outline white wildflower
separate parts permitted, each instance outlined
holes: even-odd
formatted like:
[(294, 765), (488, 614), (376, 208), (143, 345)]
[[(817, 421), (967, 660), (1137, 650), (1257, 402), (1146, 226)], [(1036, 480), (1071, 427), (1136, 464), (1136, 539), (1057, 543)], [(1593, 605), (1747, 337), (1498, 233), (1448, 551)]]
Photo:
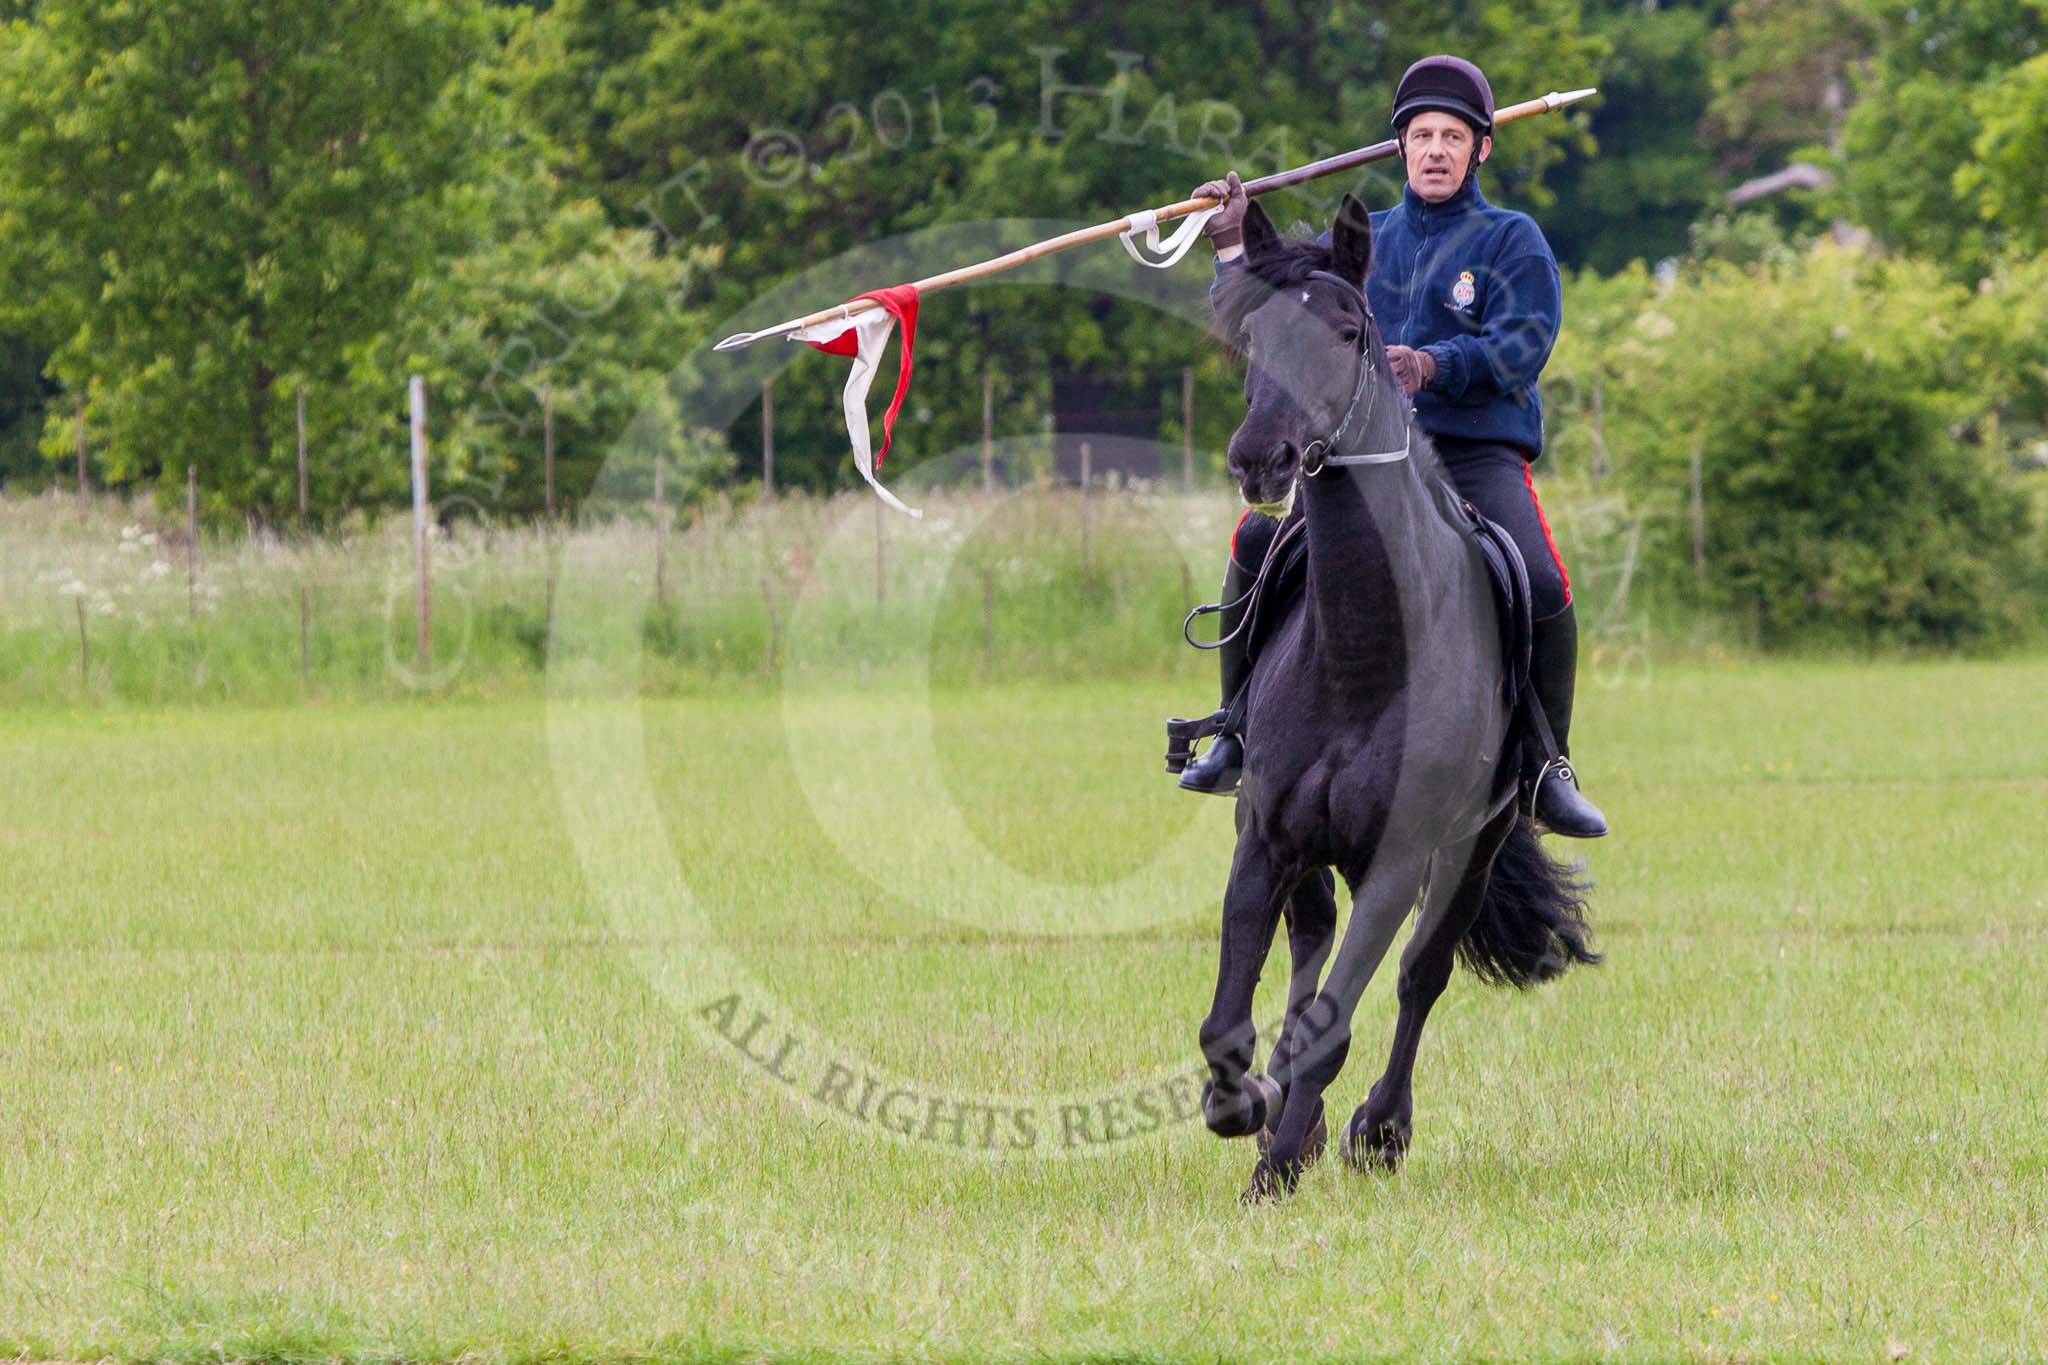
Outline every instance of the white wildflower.
[(1677, 329), (1675, 322), (1668, 316), (1655, 311), (1647, 311), (1636, 319), (1634, 325), (1644, 335), (1652, 339), (1662, 339), (1670, 337)]

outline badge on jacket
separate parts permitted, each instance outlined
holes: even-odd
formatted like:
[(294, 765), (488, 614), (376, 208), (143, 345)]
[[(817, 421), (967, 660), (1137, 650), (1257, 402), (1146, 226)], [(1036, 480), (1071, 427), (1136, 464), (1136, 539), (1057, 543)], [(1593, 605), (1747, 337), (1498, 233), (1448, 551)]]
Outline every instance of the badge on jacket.
[(1455, 307), (1462, 310), (1471, 308), (1476, 296), (1474, 273), (1468, 270), (1461, 273), (1451, 292), (1452, 301)]

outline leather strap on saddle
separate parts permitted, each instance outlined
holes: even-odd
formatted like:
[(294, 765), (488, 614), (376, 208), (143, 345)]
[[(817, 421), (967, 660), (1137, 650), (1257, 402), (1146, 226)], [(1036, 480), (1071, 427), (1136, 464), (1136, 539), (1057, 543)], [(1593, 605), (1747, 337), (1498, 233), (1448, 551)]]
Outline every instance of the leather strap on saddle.
[[(1470, 521), (1487, 567), (1496, 602), (1503, 667), (1504, 698), (1511, 714), (1536, 738), (1546, 756), (1557, 755), (1558, 746), (1531, 679), (1533, 630), (1533, 598), (1524, 558), (1509, 532), (1483, 515), (1467, 500), (1459, 503)], [(1509, 753), (1514, 754), (1521, 733), (1511, 726)]]

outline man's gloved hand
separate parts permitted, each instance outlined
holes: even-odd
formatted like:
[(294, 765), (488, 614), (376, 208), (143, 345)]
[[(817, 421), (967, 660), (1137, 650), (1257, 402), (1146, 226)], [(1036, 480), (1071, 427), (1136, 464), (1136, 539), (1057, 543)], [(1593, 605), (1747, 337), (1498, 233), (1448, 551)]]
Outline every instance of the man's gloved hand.
[(1205, 223), (1204, 231), (1219, 254), (1227, 249), (1241, 248), (1243, 239), (1243, 221), (1249, 202), (1237, 172), (1231, 171), (1224, 179), (1208, 181), (1191, 192), (1189, 198), (1211, 198), (1223, 200), (1224, 206)]
[(1387, 360), (1405, 395), (1411, 397), (1434, 379), (1436, 372), (1436, 359), (1426, 351), (1395, 345), (1386, 348)]

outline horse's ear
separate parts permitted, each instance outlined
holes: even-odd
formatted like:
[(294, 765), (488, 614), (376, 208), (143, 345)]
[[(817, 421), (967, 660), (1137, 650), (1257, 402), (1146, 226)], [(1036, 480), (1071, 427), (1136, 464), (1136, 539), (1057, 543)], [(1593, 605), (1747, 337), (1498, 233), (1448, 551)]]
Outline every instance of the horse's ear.
[(1348, 192), (1343, 196), (1332, 230), (1332, 269), (1335, 274), (1362, 287), (1370, 270), (1372, 253), (1371, 229), (1368, 212), (1355, 196)]
[(1267, 254), (1281, 245), (1282, 239), (1263, 206), (1255, 200), (1248, 203), (1243, 223), (1244, 247), (1248, 256), (1256, 258)]

